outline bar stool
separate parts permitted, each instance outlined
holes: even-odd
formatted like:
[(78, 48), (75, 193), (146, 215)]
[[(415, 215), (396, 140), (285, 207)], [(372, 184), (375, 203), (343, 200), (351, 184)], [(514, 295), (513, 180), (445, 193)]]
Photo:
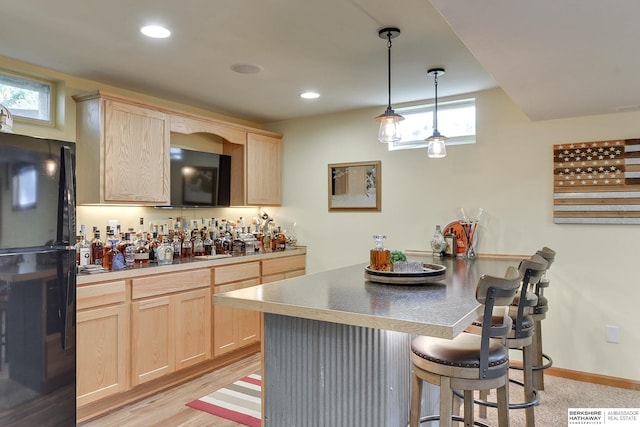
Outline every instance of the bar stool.
[[(499, 427), (509, 426), (508, 409), (508, 350), (504, 344), (504, 338), (512, 329), (512, 321), (509, 315), (507, 306), (511, 303), (520, 285), (520, 272), (513, 267), (509, 267), (503, 278), (484, 275), (479, 279), (476, 289), (476, 298), (479, 303), (484, 305), (483, 324), (480, 335), (463, 333), (451, 340), (433, 337), (421, 336), (414, 339), (411, 345), (413, 370), (410, 415), (410, 427), (417, 427), (420, 422), (440, 419), (440, 427), (450, 427), (452, 420), (463, 421), (458, 417), (452, 415), (452, 389), (464, 390), (464, 421), (467, 426), (475, 425), (487, 426), (474, 420), (473, 390), (497, 389), (498, 401)], [(440, 415), (433, 415), (420, 419), (422, 389), (424, 381), (440, 387)], [(501, 317), (496, 315), (500, 307), (504, 313)]]
[(548, 300), (544, 295), (544, 290), (548, 287), (550, 282), (546, 275), (547, 271), (555, 259), (556, 252), (547, 246), (542, 248), (535, 253), (547, 261), (547, 267), (544, 272), (542, 277), (536, 285), (534, 291), (538, 297), (538, 302), (531, 315), (535, 325), (535, 335), (533, 339), (532, 348), (534, 363), (533, 369), (534, 387), (537, 390), (544, 390), (544, 379), (543, 370), (547, 369), (552, 366), (553, 360), (548, 355), (543, 353), (542, 346), (542, 320), (546, 318), (546, 314), (549, 308), (548, 304)]
[[(509, 409), (525, 409), (526, 427), (535, 427), (534, 407), (539, 403), (539, 396), (533, 384), (533, 371), (532, 346), (535, 333), (535, 325), (531, 315), (538, 301), (537, 295), (529, 289), (534, 287), (538, 283), (546, 269), (547, 263), (542, 257), (537, 254), (520, 262), (518, 269), (522, 277), (520, 292), (516, 295), (509, 309), (509, 314), (512, 320), (512, 328), (506, 337), (506, 348), (522, 350), (523, 381), (509, 380), (523, 387), (524, 399), (522, 403), (508, 403)], [(480, 399), (473, 401), (480, 405), (479, 413), (480, 417), (486, 418), (486, 406), (497, 407), (496, 403), (487, 401), (488, 391), (480, 390)], [(478, 334), (484, 323), (484, 319), (479, 319), (467, 328), (467, 332)]]

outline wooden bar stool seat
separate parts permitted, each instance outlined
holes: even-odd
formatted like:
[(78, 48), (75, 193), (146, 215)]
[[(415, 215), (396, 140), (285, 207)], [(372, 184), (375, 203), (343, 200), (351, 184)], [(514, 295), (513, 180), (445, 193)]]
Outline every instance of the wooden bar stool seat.
[[(414, 339), (411, 344), (413, 371), (410, 414), (410, 427), (417, 427), (421, 422), (439, 419), (440, 427), (449, 427), (453, 419), (461, 422), (460, 417), (452, 416), (452, 389), (464, 390), (464, 421), (467, 426), (476, 425), (487, 426), (474, 420), (473, 390), (497, 389), (499, 418), (499, 427), (509, 426), (508, 409), (508, 351), (502, 339), (511, 331), (512, 322), (507, 310), (520, 285), (520, 272), (511, 266), (503, 278), (484, 275), (479, 280), (476, 289), (476, 298), (484, 307), (483, 319), (486, 320), (479, 335), (463, 333), (451, 340), (432, 337), (421, 336)], [(440, 387), (440, 413), (420, 419), (422, 388), (425, 381)], [(494, 315), (497, 307), (502, 307), (503, 316)]]

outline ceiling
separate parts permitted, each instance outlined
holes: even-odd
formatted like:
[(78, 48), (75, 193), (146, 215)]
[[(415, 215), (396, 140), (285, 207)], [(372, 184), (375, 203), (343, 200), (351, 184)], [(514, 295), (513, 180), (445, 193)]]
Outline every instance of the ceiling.
[[(381, 114), (387, 103), (387, 41), (378, 37), (378, 28), (397, 25), (402, 32), (392, 45), (392, 105), (433, 98), (433, 79), (425, 73), (431, 67), (444, 67), (447, 73), (439, 79), (438, 93), (441, 98), (500, 86), (532, 120), (538, 120), (639, 109), (640, 93), (636, 19), (640, 14), (640, 2), (581, 0), (542, 0), (531, 2), (504, 0), (261, 0), (190, 0), (183, 2), (162, 0), (58, 1), (22, 0), (3, 10), (1, 55), (81, 77), (261, 123), (362, 108), (380, 106)], [(138, 31), (145, 24), (161, 24), (172, 30), (172, 38), (160, 40), (146, 39)], [(257, 65), (262, 71), (255, 74), (239, 74), (230, 69), (237, 64)], [(322, 95), (316, 100), (301, 100), (298, 93), (313, 89)]]

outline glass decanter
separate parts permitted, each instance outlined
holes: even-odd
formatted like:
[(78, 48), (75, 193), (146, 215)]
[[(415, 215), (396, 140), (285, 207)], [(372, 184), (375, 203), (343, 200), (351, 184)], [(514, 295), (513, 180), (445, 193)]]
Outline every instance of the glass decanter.
[(375, 247), (370, 250), (370, 269), (378, 271), (391, 271), (391, 254), (389, 250), (384, 248), (384, 241), (387, 237), (384, 235), (374, 235), (373, 237), (375, 241)]

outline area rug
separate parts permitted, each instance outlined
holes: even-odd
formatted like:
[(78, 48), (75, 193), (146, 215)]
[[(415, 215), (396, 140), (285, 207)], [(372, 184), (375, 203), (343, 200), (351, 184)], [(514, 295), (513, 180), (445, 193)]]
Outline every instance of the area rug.
[(232, 384), (203, 397), (186, 404), (187, 406), (251, 427), (260, 427), (261, 423), (261, 378), (260, 374), (252, 374), (237, 381)]

